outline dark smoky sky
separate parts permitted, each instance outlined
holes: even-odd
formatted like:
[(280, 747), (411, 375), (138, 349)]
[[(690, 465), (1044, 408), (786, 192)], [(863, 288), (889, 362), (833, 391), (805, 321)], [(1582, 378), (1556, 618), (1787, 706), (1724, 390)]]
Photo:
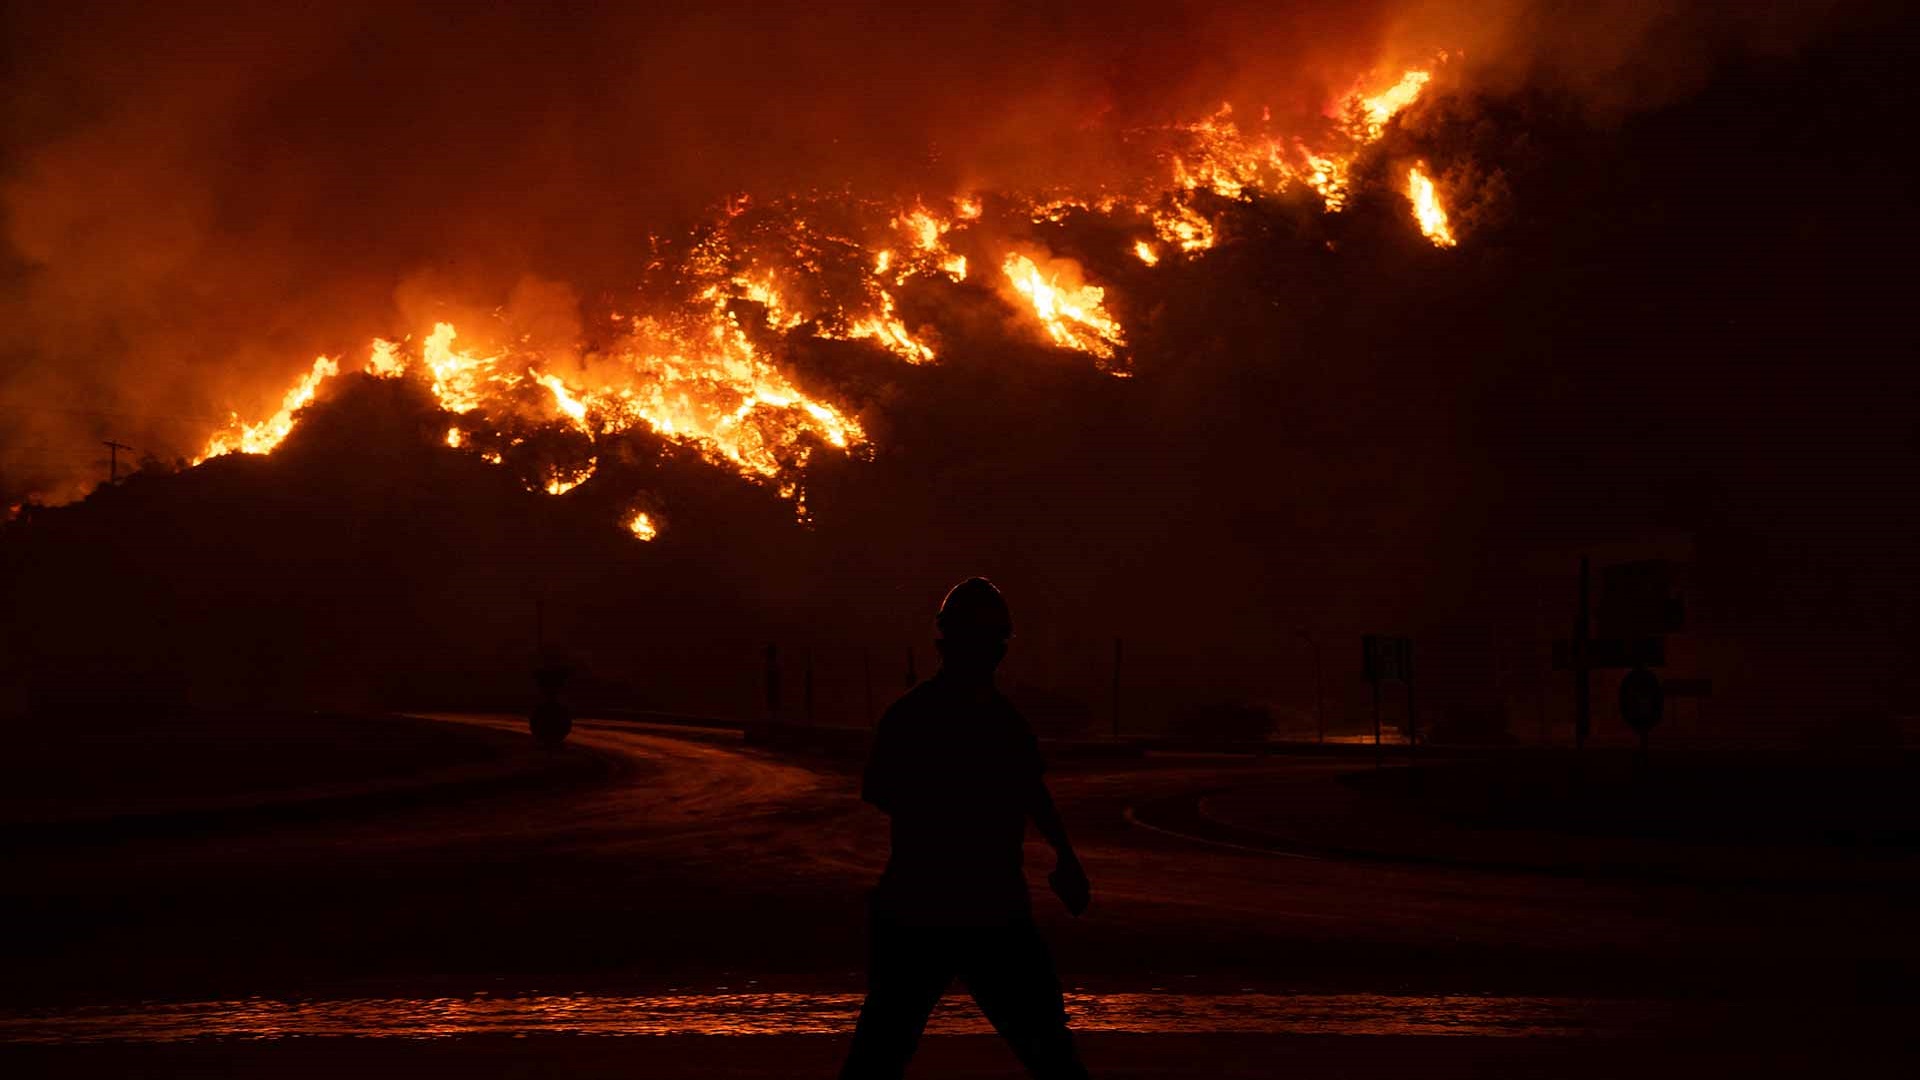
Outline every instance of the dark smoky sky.
[(583, 295), (623, 287), (637, 278), (649, 231), (673, 229), (728, 192), (847, 186), (883, 192), (1089, 180), (1110, 167), (1111, 133), (1130, 124), (1188, 117), (1230, 99), (1306, 123), (1359, 73), (1455, 48), (1489, 81), (1553, 78), (1613, 109), (1676, 93), (1725, 51), (1788, 48), (1826, 18), (1818, 4), (1788, 14), (1661, 3), (1566, 11), (1562, 5), (1357, 2), (1186, 4), (1072, 1), (943, 4), (652, 3), (14, 4), (5, 8), (0, 150), (0, 315), (9, 330), (0, 351), (0, 491), (74, 497), (98, 474), (99, 440), (112, 436), (166, 456), (192, 451), (229, 407), (254, 415), (317, 353), (358, 349), (369, 334), (411, 331), (421, 298), (490, 309), (525, 275), (567, 283)]

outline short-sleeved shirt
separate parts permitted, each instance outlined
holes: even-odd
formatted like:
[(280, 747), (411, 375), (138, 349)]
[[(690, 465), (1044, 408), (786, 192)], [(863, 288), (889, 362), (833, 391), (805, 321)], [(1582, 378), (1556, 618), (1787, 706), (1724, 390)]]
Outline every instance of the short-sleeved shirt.
[(892, 851), (874, 898), (877, 912), (896, 921), (932, 925), (974, 925), (1003, 923), (1031, 917), (1022, 855), (1028, 811), (1043, 768), (1035, 737), (1026, 721), (1003, 696), (989, 688), (972, 691), (938, 675), (914, 688), (887, 710), (877, 729), (864, 778), (863, 798), (890, 814)]

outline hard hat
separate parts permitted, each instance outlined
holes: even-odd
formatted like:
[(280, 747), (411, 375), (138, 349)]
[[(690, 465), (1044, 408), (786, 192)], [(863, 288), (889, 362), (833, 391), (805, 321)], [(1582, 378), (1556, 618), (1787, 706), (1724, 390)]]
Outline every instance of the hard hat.
[(1013, 631), (1009, 609), (1000, 591), (986, 578), (972, 577), (956, 585), (946, 594), (936, 617), (936, 625), (944, 636), (975, 638), (989, 637), (1004, 640), (1012, 636)]

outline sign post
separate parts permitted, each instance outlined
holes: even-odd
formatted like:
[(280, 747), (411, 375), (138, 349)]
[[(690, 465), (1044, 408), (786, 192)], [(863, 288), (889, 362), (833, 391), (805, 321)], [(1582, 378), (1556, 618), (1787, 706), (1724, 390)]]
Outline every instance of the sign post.
[(1580, 559), (1577, 616), (1572, 639), (1571, 660), (1574, 676), (1576, 752), (1583, 750), (1590, 729), (1591, 697), (1589, 643), (1589, 560), (1584, 556)]
[[(1647, 731), (1660, 719), (1664, 695), (1657, 677), (1648, 669), (1666, 664), (1665, 635), (1681, 628), (1685, 605), (1673, 589), (1673, 565), (1657, 560), (1608, 566), (1603, 573), (1603, 591), (1596, 618), (1589, 601), (1589, 559), (1581, 557), (1577, 613), (1571, 639), (1554, 642), (1554, 667), (1570, 670), (1574, 676), (1576, 751), (1583, 749), (1591, 728), (1591, 673), (1598, 668), (1625, 668), (1631, 671), (1621, 686), (1621, 716), (1641, 737), (1644, 755)], [(1591, 631), (1594, 622), (1600, 624), (1597, 637)]]
[(1622, 680), (1619, 690), (1619, 704), (1623, 719), (1639, 737), (1638, 761), (1643, 770), (1647, 761), (1650, 732), (1663, 716), (1664, 694), (1659, 678), (1647, 667), (1634, 667)]
[(1402, 683), (1406, 697), (1409, 742), (1417, 741), (1417, 723), (1413, 715), (1412, 660), (1412, 642), (1410, 637), (1368, 634), (1363, 637), (1363, 677), (1372, 687), (1374, 722), (1375, 764), (1379, 767), (1382, 750), (1382, 737), (1380, 707), (1380, 687), (1383, 682), (1394, 681)]

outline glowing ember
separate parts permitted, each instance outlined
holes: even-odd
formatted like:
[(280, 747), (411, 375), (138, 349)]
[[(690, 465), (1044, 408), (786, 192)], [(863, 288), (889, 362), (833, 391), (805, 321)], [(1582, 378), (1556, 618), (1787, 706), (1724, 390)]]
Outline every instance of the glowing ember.
[(1144, 240), (1136, 242), (1134, 249), (1135, 255), (1144, 263), (1149, 266), (1156, 265), (1159, 261), (1159, 254), (1151, 244)]
[(653, 541), (658, 535), (659, 530), (649, 515), (643, 511), (636, 511), (626, 520), (626, 526), (633, 536), (644, 542)]
[(1031, 259), (1022, 254), (1009, 255), (1003, 268), (1014, 289), (1030, 302), (1036, 315), (1056, 344), (1107, 359), (1115, 356), (1115, 349), (1125, 342), (1121, 326), (1103, 309), (1104, 290), (1097, 286), (1061, 287), (1057, 274), (1045, 275)]
[(1446, 212), (1439, 198), (1435, 185), (1418, 164), (1409, 169), (1407, 194), (1413, 205), (1416, 221), (1422, 233), (1435, 245), (1443, 248), (1456, 246), (1456, 241), (1451, 231)]
[(450, 427), (445, 436), (445, 443), (448, 447), (455, 448), (461, 448), (463, 441), (463, 434), (458, 427)]

